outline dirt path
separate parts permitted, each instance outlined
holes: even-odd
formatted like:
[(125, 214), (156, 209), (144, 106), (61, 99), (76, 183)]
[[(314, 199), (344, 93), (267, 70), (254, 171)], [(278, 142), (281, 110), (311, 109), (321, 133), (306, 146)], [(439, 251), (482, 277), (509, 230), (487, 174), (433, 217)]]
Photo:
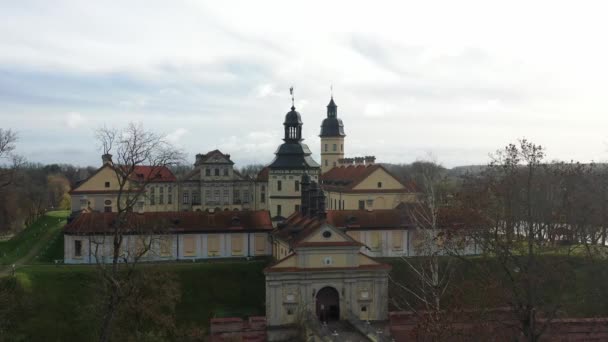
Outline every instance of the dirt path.
[[(53, 229), (48, 229), (32, 247), (28, 253), (16, 261), (14, 263), (16, 270), (21, 266), (26, 264), (31, 261), (50, 240), (54, 233)], [(0, 277), (4, 277), (10, 275), (12, 272), (12, 265), (3, 265), (5, 266), (0, 265)]]

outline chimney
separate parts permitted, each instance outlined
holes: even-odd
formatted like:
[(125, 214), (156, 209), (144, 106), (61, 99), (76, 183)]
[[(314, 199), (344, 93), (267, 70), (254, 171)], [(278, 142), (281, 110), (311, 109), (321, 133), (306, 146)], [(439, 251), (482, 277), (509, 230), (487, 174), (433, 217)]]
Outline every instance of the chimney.
[(365, 164), (368, 165), (374, 165), (375, 161), (375, 156), (366, 156), (365, 159)]
[(113, 164), (112, 159), (112, 155), (110, 154), (103, 154), (102, 157), (102, 165), (111, 165)]
[(362, 165), (364, 164), (364, 160), (366, 160), (362, 157), (356, 157), (354, 158), (355, 164), (356, 165)]

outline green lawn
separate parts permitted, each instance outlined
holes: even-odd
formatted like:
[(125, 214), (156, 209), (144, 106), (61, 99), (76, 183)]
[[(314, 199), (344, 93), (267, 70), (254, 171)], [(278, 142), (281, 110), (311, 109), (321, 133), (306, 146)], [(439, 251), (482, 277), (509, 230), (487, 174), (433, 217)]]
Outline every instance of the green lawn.
[[(59, 246), (57, 241), (61, 235), (61, 229), (66, 222), (66, 218), (69, 216), (69, 211), (53, 211), (47, 213), (33, 224), (25, 229), (9, 240), (0, 242), (0, 265), (9, 265), (23, 257), (42, 239), (46, 237), (51, 239), (48, 241), (44, 241), (40, 251), (41, 255), (38, 259), (42, 259), (51, 263), (51, 258), (57, 258)], [(61, 240), (61, 251), (59, 259), (63, 259), (63, 243)], [(53, 241), (54, 245), (52, 247), (49, 241)], [(35, 255), (32, 262), (37, 260)]]
[[(98, 323), (90, 321), (86, 311), (91, 309), (90, 300), (95, 289), (96, 273), (95, 266), (75, 265), (34, 265), (23, 267), (17, 271), (17, 278), (25, 292), (29, 303), (26, 311), (17, 320), (17, 324), (11, 331), (11, 340), (32, 341), (54, 341), (91, 340)], [(254, 261), (230, 261), (215, 263), (210, 262), (145, 265), (141, 267), (153, 267), (174, 273), (181, 286), (181, 298), (176, 309), (178, 325), (183, 326), (192, 326), (207, 327), (211, 317), (264, 315), (265, 293), (265, 282), (262, 270), (268, 263), (268, 259)]]

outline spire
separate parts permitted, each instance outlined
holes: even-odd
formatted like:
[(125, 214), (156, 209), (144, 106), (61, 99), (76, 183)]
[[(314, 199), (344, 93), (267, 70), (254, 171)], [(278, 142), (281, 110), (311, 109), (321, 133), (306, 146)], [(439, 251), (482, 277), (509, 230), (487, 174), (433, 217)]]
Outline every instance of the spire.
[(331, 98), (329, 103), (327, 106), (327, 116), (330, 117), (337, 117), (337, 106), (334, 101), (333, 97), (333, 93), (331, 96)]
[(285, 119), (284, 125), (285, 129), (285, 134), (284, 141), (298, 142), (302, 140), (301, 135), (302, 127), (302, 123), (300, 114), (295, 110), (295, 104), (293, 87), (294, 86), (290, 87), (290, 92), (292, 103), (291, 111), (286, 114)]

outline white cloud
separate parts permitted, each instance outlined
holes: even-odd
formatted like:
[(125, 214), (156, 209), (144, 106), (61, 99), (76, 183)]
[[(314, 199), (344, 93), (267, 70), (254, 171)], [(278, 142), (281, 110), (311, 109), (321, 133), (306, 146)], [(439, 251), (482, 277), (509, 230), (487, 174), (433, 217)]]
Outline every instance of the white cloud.
[(79, 112), (71, 112), (66, 114), (66, 120), (65, 118), (66, 125), (70, 128), (75, 129), (80, 127), (85, 121), (85, 120)]
[(392, 113), (394, 108), (393, 106), (389, 104), (375, 103), (368, 103), (365, 107), (363, 114), (367, 117), (373, 118), (378, 117), (383, 117), (388, 115)]
[(188, 133), (188, 130), (184, 128), (177, 128), (177, 129), (170, 133), (166, 135), (166, 140), (174, 144), (179, 144), (182, 137)]
[[(335, 96), (348, 135), (350, 152), (384, 139), (383, 149), (374, 152), (380, 161), (398, 157), (405, 161), (415, 160), (415, 151), (433, 150), (451, 160), (445, 165), (488, 161), (486, 154), (524, 135), (549, 147), (556, 157), (585, 161), (605, 154), (603, 127), (608, 126), (608, 105), (604, 98), (608, 45), (599, 43), (608, 29), (603, 3), (568, 4), (551, 1), (498, 1), (422, 2), (418, 1), (349, 3), (347, 12), (341, 2), (310, 1), (305, 3), (232, 1), (208, 3), (193, 1), (131, 3), (115, 0), (92, 4), (58, 0), (51, 7), (42, 2), (21, 1), (1, 6), (0, 21), (0, 74), (13, 73), (0, 79), (0, 89), (9, 89), (0, 99), (0, 122), (19, 131), (30, 130), (33, 136), (44, 136), (47, 121), (66, 124), (56, 132), (59, 140), (47, 143), (73, 145), (74, 128), (87, 125), (145, 120), (147, 128), (175, 130), (169, 135), (191, 152), (223, 144), (224, 152), (269, 162), (277, 145), (281, 143), (282, 121), (291, 104), (288, 89), (292, 84), (296, 90), (296, 106), (303, 116), (305, 136), (315, 136), (325, 113), (331, 83)], [(260, 140), (248, 132), (271, 133)], [(317, 151), (316, 140), (306, 139), (313, 151)], [(34, 26), (40, 34), (27, 35)], [(60, 161), (65, 156), (58, 154), (51, 158)]]

